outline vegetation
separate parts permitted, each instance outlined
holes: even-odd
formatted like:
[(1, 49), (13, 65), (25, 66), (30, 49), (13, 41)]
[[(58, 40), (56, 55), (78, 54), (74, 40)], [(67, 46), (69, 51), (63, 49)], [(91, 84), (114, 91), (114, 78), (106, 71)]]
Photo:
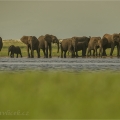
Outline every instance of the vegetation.
[[(20, 46), (22, 53), (23, 57), (27, 57), (27, 54), (26, 45), (19, 40), (3, 40), (3, 47), (0, 53), (0, 56), (3, 57), (8, 57), (8, 47), (11, 45)], [(60, 49), (58, 54), (57, 52), (57, 46), (58, 45), (54, 44), (52, 46), (52, 55), (53, 57), (57, 57), (60, 56), (60, 52), (61, 54)], [(115, 47), (113, 54), (113, 56), (116, 56), (117, 54), (117, 50)], [(107, 53), (109, 56), (110, 52), (110, 49), (107, 49)], [(41, 52), (41, 57), (43, 57), (43, 52), (41, 49), (40, 54)], [(34, 56), (37, 57), (36, 51), (34, 51)], [(78, 53), (81, 57), (82, 52), (80, 51)], [(67, 56), (68, 58), (68, 55)]]
[(115, 73), (111, 74), (110, 72), (94, 73), (87, 73), (87, 75), (83, 72), (79, 73), (57, 72), (41, 72), (43, 71), (35, 72), (31, 71), (27, 71), (23, 73), (17, 73), (19, 72), (14, 73), (6, 72), (0, 73), (0, 119), (16, 119), (20, 118), (29, 119), (78, 119), (119, 119), (120, 117), (119, 110), (120, 106), (119, 102), (120, 98), (120, 88), (119, 86), (120, 82), (119, 77), (120, 79), (120, 73)]

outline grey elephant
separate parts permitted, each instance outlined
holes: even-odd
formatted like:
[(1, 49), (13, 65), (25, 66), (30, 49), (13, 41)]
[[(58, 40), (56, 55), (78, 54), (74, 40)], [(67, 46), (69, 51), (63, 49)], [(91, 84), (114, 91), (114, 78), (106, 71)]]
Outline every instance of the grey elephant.
[(9, 52), (11, 52), (10, 55), (11, 58), (14, 58), (14, 54), (17, 54), (16, 58), (18, 58), (18, 55), (19, 53), (22, 58), (22, 55), (20, 47), (18, 46), (11, 45), (10, 47), (9, 45), (8, 51), (8, 55), (9, 57)]
[(91, 50), (93, 50), (93, 56), (97, 56), (98, 55), (97, 50), (99, 47), (99, 56), (102, 56), (102, 44), (101, 37), (91, 37), (89, 42), (87, 52), (87, 56), (89, 56), (89, 53), (91, 55), (90, 51), (91, 53)]
[[(61, 58), (64, 58), (62, 57), (66, 58), (66, 54), (68, 52), (66, 51), (71, 52), (71, 56), (71, 58), (73, 53), (72, 52), (73, 52), (71, 46), (72, 48), (71, 44), (72, 46), (72, 38), (65, 38), (67, 39), (63, 39), (61, 43), (61, 47), (60, 45), (61, 49)], [(63, 56), (63, 54), (64, 54), (64, 55)]]
[(84, 37), (72, 37), (72, 43), (73, 55), (72, 53), (73, 57), (78, 57), (78, 51), (83, 49), (84, 47), (84, 52), (83, 52), (82, 56), (86, 56), (86, 50), (88, 46), (89, 40), (90, 42), (90, 37), (82, 36)]
[(3, 46), (2, 38), (0, 36), (0, 52)]
[(44, 54), (44, 57), (47, 58), (48, 58), (48, 49), (49, 51), (49, 58), (53, 57), (52, 56), (52, 43), (57, 43), (57, 48), (58, 46), (57, 51), (58, 53), (59, 51), (59, 41), (57, 37), (53, 35), (46, 34), (44, 37), (43, 35), (38, 38), (39, 44), (39, 50), (42, 49)]
[[(88, 45), (87, 42), (78, 42), (76, 47), (77, 51), (81, 51), (82, 49), (82, 57), (86, 56), (86, 50)], [(78, 57), (78, 54), (76, 54), (76, 57)], [(74, 57), (74, 56), (73, 55), (73, 57)]]
[[(20, 40), (25, 44), (27, 45), (27, 50), (28, 58), (31, 58), (29, 57), (34, 58), (34, 50), (36, 50), (38, 59), (40, 56), (39, 43), (38, 39), (34, 36), (23, 36)], [(31, 53), (29, 53), (29, 50), (31, 50)]]
[(112, 56), (115, 46), (117, 46), (117, 57), (119, 57), (120, 55), (120, 35), (116, 33), (115, 33), (111, 35), (109, 34), (105, 34), (101, 40), (102, 42), (102, 47), (103, 49), (102, 56), (107, 56), (106, 51), (107, 48), (111, 48), (110, 55), (111, 56)]

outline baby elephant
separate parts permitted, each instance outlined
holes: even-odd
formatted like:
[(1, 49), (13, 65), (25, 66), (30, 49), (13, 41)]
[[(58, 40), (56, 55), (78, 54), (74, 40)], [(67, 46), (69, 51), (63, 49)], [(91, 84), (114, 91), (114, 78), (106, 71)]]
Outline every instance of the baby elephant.
[(20, 47), (18, 46), (11, 45), (8, 49), (8, 55), (9, 57), (9, 52), (11, 52), (10, 55), (11, 58), (14, 58), (14, 54), (17, 54), (16, 58), (18, 58), (18, 55), (19, 53), (22, 58), (22, 55)]

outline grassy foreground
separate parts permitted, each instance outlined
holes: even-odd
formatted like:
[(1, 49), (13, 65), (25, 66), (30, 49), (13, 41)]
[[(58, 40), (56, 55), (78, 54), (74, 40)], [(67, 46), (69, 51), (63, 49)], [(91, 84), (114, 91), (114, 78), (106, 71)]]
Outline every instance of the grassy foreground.
[[(19, 46), (21, 49), (23, 57), (27, 57), (27, 52), (26, 45), (19, 40), (3, 40), (3, 47), (1, 51), (0, 52), (0, 57), (8, 57), (8, 47), (11, 45)], [(57, 45), (56, 44), (52, 44), (52, 55), (53, 57), (57, 57), (60, 56), (61, 52), (59, 48), (59, 53), (57, 53)], [(113, 56), (116, 56), (117, 55), (117, 51), (116, 46), (113, 53)], [(106, 52), (109, 57), (110, 51), (110, 49), (107, 49)], [(41, 57), (43, 57), (43, 51), (42, 50), (40, 51)], [(77, 53), (81, 56), (82, 55), (82, 51), (80, 51)], [(34, 51), (34, 57), (37, 57), (36, 51)], [(68, 53), (67, 56), (68, 58)], [(15, 56), (16, 58), (16, 55)]]
[(68, 119), (81, 119), (79, 118), (86, 119), (120, 119), (120, 115), (119, 111), (120, 107), (119, 100), (120, 102), (120, 73), (115, 73), (111, 74), (111, 72), (93, 73), (86, 73), (82, 72), (78, 74), (73, 73), (61, 72), (36, 72), (29, 71), (22, 73), (15, 72), (17, 73), (12, 73), (6, 72), (0, 73), (0, 118), (3, 119), (11, 118), (14, 119), (20, 118), (29, 119), (63, 119), (61, 118)]

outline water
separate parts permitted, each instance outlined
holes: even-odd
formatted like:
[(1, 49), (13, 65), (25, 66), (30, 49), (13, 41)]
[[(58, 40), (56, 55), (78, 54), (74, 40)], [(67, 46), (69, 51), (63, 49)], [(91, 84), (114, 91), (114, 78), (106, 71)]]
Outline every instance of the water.
[(67, 71), (72, 72), (89, 71), (89, 72), (109, 70), (110, 71), (119, 71), (120, 69), (120, 59), (116, 58), (65, 58), (48, 58), (50, 59), (42, 58), (7, 58), (9, 57), (3, 58), (1, 56), (0, 61), (0, 71), (17, 71), (32, 70), (36, 71), (40, 70), (55, 71)]

